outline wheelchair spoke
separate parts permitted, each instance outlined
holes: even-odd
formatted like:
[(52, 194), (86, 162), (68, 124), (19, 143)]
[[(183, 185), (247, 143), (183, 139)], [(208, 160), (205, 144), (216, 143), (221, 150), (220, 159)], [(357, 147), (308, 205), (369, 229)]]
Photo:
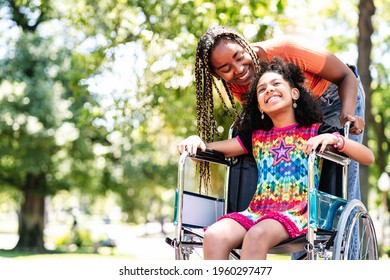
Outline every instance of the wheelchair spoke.
[(345, 212), (340, 220), (339, 227), (339, 234), (336, 239), (334, 250), (334, 259), (345, 260), (369, 260), (378, 259), (377, 242), (375, 232), (371, 218), (363, 204), (359, 201), (355, 200), (346, 207)]

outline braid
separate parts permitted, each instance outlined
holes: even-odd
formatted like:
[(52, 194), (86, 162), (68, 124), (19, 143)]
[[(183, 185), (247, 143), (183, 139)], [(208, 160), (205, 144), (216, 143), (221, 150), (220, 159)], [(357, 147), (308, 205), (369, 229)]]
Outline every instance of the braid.
[[(199, 53), (202, 50), (198, 47), (196, 55), (195, 71), (196, 91), (196, 97), (197, 125), (198, 135), (206, 142), (210, 142), (210, 135), (213, 135), (214, 131), (211, 131), (211, 125), (210, 118), (213, 118), (213, 114), (210, 115), (209, 111), (213, 111), (212, 90), (212, 84), (210, 81), (211, 74), (207, 64), (204, 63), (202, 59), (198, 59), (203, 55)], [(197, 165), (197, 172), (199, 172), (200, 177), (199, 192), (203, 191), (202, 190), (202, 184), (207, 194), (207, 186), (209, 185), (211, 176), (209, 166), (207, 162), (202, 162)]]
[[(213, 84), (223, 105), (224, 109), (228, 112), (229, 115), (232, 119), (233, 120), (238, 117), (238, 112), (236, 107), (235, 105), (234, 98), (232, 94), (228, 94), (229, 100), (232, 105), (235, 115), (232, 114), (231, 109), (230, 111), (224, 99), (220, 90), (217, 86), (215, 82), (215, 80), (213, 80)], [(225, 91), (230, 93), (225, 81), (222, 81)], [(220, 140), (222, 140), (219, 134), (218, 132), (218, 136)]]
[[(216, 137), (220, 140), (222, 140), (217, 128), (218, 126), (214, 114), (214, 107), (213, 90), (214, 88), (222, 103), (224, 109), (229, 115), (234, 123), (239, 116), (239, 114), (231, 88), (226, 82), (222, 80), (222, 86), (227, 95), (229, 104), (228, 105), (223, 97), (223, 92), (217, 84), (213, 67), (210, 60), (211, 54), (214, 49), (222, 39), (234, 40), (244, 48), (250, 55), (253, 62), (256, 73), (260, 71), (260, 61), (254, 50), (246, 40), (242, 36), (232, 29), (221, 26), (217, 26), (209, 29), (199, 41), (196, 53), (195, 74), (196, 87), (197, 113), (197, 131), (200, 138), (207, 143), (214, 141)], [(207, 186), (210, 182), (211, 173), (208, 162), (203, 162), (199, 164), (200, 182), (199, 190), (201, 191), (203, 185), (207, 193)]]

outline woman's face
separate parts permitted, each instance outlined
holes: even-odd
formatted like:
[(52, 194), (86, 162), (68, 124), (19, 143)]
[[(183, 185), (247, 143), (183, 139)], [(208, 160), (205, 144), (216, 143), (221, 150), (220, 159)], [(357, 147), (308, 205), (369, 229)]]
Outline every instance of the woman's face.
[(236, 42), (232, 40), (222, 39), (217, 45), (213, 51), (212, 51), (210, 59), (217, 77), (222, 79), (229, 83), (241, 85), (249, 85), (254, 76), (254, 67), (253, 62), (250, 55), (245, 51), (243, 47)]
[(257, 90), (257, 97), (259, 109), (271, 116), (274, 112), (280, 112), (280, 110), (289, 110), (293, 112), (292, 104), (293, 100), (299, 98), (299, 91), (295, 88), (291, 88), (288, 82), (284, 79), (282, 75), (274, 72), (265, 72), (259, 80), (256, 88)]

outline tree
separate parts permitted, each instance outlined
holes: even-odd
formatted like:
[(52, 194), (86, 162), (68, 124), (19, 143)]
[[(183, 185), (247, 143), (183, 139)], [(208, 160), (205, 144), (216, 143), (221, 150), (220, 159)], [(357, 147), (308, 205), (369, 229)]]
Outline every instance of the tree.
[[(279, 15), (283, 9), (284, 1), (245, 1), (241, 4), (234, 1), (215, 2), (205, 1), (136, 1), (125, 8), (138, 20), (137, 24), (128, 21), (128, 17), (116, 25), (120, 31), (127, 26), (134, 27), (126, 29), (128, 35), (118, 46), (134, 51), (134, 66), (132, 80), (136, 86), (123, 94), (117, 93), (111, 97), (118, 102), (111, 109), (119, 113), (115, 115), (115, 128), (129, 143), (130, 149), (122, 151), (120, 169), (123, 173), (123, 184), (116, 189), (123, 199), (123, 207), (133, 220), (145, 221), (145, 212), (149, 209), (151, 197), (158, 197), (159, 190), (164, 189), (173, 190), (176, 185), (177, 153), (175, 145), (178, 137), (196, 133), (195, 110), (195, 89), (193, 81), (193, 72), (197, 42), (202, 35), (211, 25), (222, 24), (235, 27), (244, 32), (249, 24), (254, 31), (251, 39), (256, 40), (264, 38), (272, 25), (262, 20), (265, 15)], [(225, 116), (219, 102), (216, 109), (221, 127), (225, 127), (225, 135), (233, 120)], [(269, 6), (276, 7), (270, 12)], [(143, 64), (141, 56), (146, 57)], [(118, 110), (117, 104), (122, 107)]]
[[(361, 166), (361, 175), (362, 199), (365, 204), (369, 204), (368, 197), (369, 189), (377, 193), (377, 180), (383, 171), (389, 172), (389, 143), (390, 135), (386, 124), (389, 120), (390, 115), (387, 106), (390, 97), (387, 89), (389, 85), (389, 66), (387, 57), (389, 52), (389, 17), (387, 12), (390, 8), (387, 0), (372, 1), (352, 0), (350, 1), (333, 1), (321, 2), (321, 6), (317, 7), (320, 3), (310, 1), (306, 2), (315, 6), (315, 14), (319, 15), (319, 21), (310, 21), (307, 27), (313, 29), (312, 34), (321, 34), (326, 40), (327, 48), (340, 57), (346, 62), (356, 64), (366, 93), (366, 114), (365, 143), (374, 151), (376, 158), (376, 163), (368, 167)], [(308, 10), (312, 9), (309, 4)]]
[[(20, 211), (19, 242), (16, 248), (30, 250), (43, 250), (44, 206), (45, 197), (55, 194), (60, 189), (76, 188), (102, 194), (109, 188), (123, 197), (123, 207), (129, 214), (129, 220), (144, 220), (151, 200), (159, 200), (160, 189), (175, 186), (176, 162), (176, 152), (171, 144), (176, 134), (182, 135), (194, 130), (194, 88), (192, 84), (192, 70), (197, 40), (211, 24), (223, 24), (236, 26), (242, 31), (248, 23), (257, 30), (257, 38), (265, 36), (267, 29), (261, 18), (269, 13), (268, 6), (275, 5), (274, 13), (279, 15), (283, 8), (283, 1), (260, 1), (212, 3), (205, 1), (87, 1), (43, 1), (39, 2), (8, 0), (0, 0), (0, 6), (8, 17), (4, 21), (17, 35), (3, 36), (8, 42), (7, 53), (0, 61), (1, 65), (0, 86), (6, 94), (2, 100), (0, 185), (18, 189), (23, 195)], [(110, 71), (110, 65), (117, 55), (119, 48), (132, 48), (140, 63), (146, 63), (143, 69), (132, 67), (136, 87), (126, 88), (121, 92), (113, 90), (107, 93), (112, 105), (106, 106), (107, 97), (91, 90), (91, 82), (97, 82), (105, 71)], [(178, 107), (182, 110), (179, 114), (172, 114)], [(184, 128), (177, 132), (177, 126)]]
[[(20, 1), (0, 1), (1, 8), (8, 9), (9, 20), (5, 20), (15, 37), (4, 37), (9, 43), (6, 54), (0, 61), (1, 115), (0, 130), (2, 136), (0, 140), (0, 185), (18, 189), (22, 195), (18, 227), (19, 240), (15, 249), (23, 250), (44, 251), (43, 235), (45, 207), (45, 197), (55, 194), (59, 190), (76, 186), (88, 189), (100, 188), (107, 180), (95, 166), (96, 158), (92, 146), (97, 143), (106, 144), (107, 130), (92, 125), (93, 117), (86, 108), (85, 104), (96, 104), (90, 97), (86, 87), (79, 82), (88, 76), (103, 59), (92, 55), (75, 53), (56, 35), (56, 31), (68, 32), (63, 25), (54, 23), (53, 10), (48, 1), (41, 1), (37, 7), (32, 3)], [(50, 32), (44, 28), (45, 24), (50, 24), (55, 29)]]
[[(375, 13), (375, 7), (372, 0), (359, 0), (359, 20), (358, 22), (359, 34), (357, 42), (358, 48), (358, 58), (357, 65), (362, 83), (366, 96), (366, 114), (365, 112), (366, 119), (366, 123), (368, 127), (375, 122), (372, 114), (371, 105), (372, 88), (371, 87), (372, 79), (370, 69), (371, 62), (372, 44), (371, 37), (374, 31), (374, 28), (372, 22), (372, 18)], [(360, 174), (362, 185), (367, 186), (369, 185), (368, 180), (368, 168), (362, 166)], [(368, 188), (362, 189), (362, 200), (367, 206), (368, 198)], [(367, 145), (367, 133), (363, 142)]]

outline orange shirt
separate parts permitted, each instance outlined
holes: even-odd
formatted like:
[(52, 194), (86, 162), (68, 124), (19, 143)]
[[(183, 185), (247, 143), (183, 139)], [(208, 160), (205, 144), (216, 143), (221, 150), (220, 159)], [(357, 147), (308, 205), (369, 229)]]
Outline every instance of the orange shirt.
[[(266, 53), (268, 60), (270, 61), (275, 57), (279, 57), (300, 67), (306, 79), (306, 85), (313, 93), (316, 97), (320, 97), (330, 85), (332, 83), (324, 79), (317, 75), (322, 71), (325, 64), (326, 58), (326, 51), (322, 49), (310, 47), (311, 43), (301, 38), (293, 36), (281, 36), (283, 37), (276, 38), (253, 44), (253, 46), (261, 47)], [(234, 97), (241, 102), (241, 96), (249, 90), (249, 85), (246, 86), (230, 84)]]

